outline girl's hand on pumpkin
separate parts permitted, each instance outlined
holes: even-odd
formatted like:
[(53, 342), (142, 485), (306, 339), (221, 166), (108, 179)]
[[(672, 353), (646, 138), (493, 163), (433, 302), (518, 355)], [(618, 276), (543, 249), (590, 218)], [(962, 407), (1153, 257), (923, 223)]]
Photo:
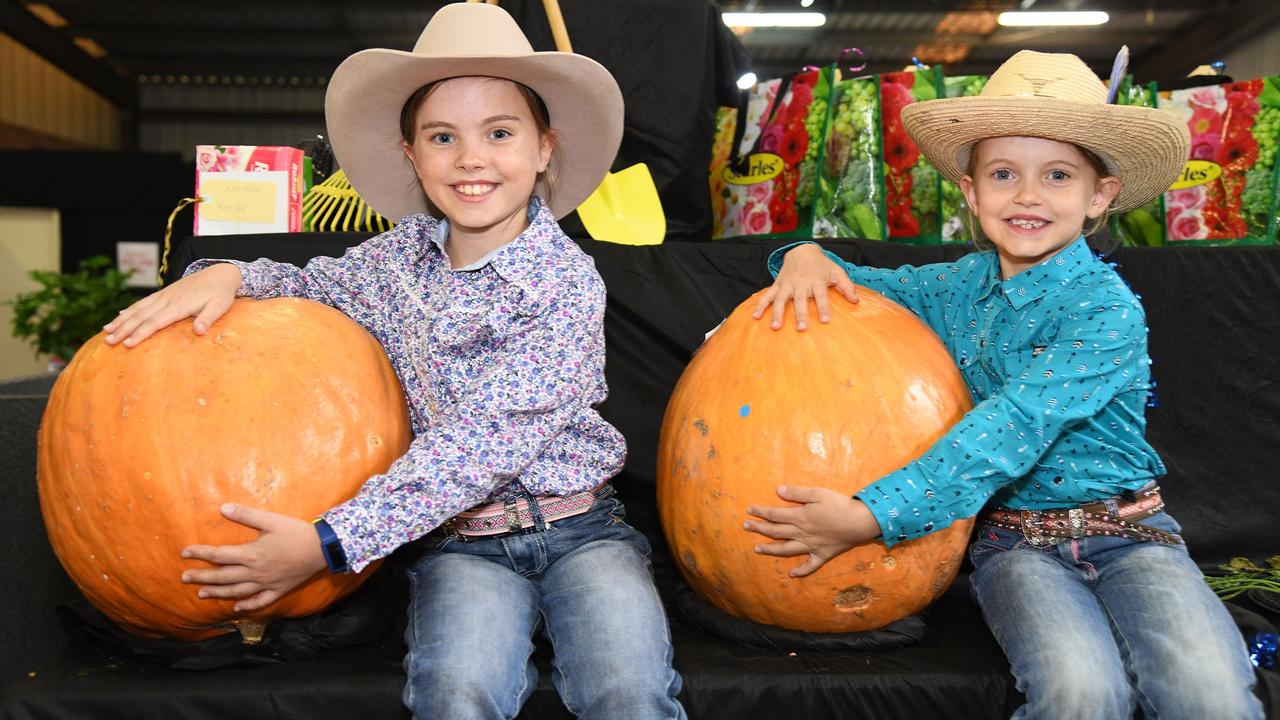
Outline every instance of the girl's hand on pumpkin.
[(312, 524), (297, 518), (243, 505), (225, 504), (221, 509), (223, 515), (229, 519), (260, 531), (258, 538), (246, 544), (217, 546), (193, 545), (182, 550), (182, 558), (205, 560), (220, 567), (188, 570), (182, 574), (182, 582), (203, 585), (198, 593), (201, 598), (228, 599), (244, 599), (235, 605), (235, 611), (240, 612), (260, 609), (270, 604), (326, 567), (318, 536)]
[(191, 317), (195, 318), (193, 328), (196, 334), (203, 335), (214, 321), (223, 315), (231, 305), (242, 280), (240, 270), (232, 264), (219, 263), (182, 279), (134, 303), (102, 328), (106, 333), (105, 342), (111, 346), (121, 342), (126, 347), (134, 347), (156, 332), (173, 323)]
[(862, 502), (829, 489), (781, 486), (777, 491), (780, 498), (800, 505), (783, 507), (748, 506), (747, 513), (763, 520), (744, 522), (744, 529), (764, 535), (779, 541), (755, 546), (755, 551), (759, 554), (788, 557), (808, 554), (807, 561), (789, 571), (790, 577), (801, 577), (813, 573), (829, 560), (857, 545), (871, 540), (881, 533), (874, 517)]
[(819, 320), (825, 324), (830, 318), (830, 308), (827, 289), (834, 287), (848, 300), (853, 303), (858, 302), (855, 287), (842, 267), (830, 260), (817, 244), (807, 243), (788, 251), (784, 256), (783, 264), (773, 284), (760, 295), (753, 313), (753, 319), (759, 319), (772, 302), (772, 329), (776, 330), (782, 327), (785, 308), (789, 300), (794, 303), (796, 327), (800, 332), (808, 328), (808, 301), (811, 297), (816, 305)]

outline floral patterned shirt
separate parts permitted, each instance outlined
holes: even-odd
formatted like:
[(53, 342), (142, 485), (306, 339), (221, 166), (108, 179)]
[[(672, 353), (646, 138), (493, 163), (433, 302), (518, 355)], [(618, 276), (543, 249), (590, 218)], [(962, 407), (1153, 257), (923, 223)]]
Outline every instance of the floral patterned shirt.
[[(603, 315), (605, 307), (605, 288), (592, 260), (565, 234), (537, 197), (530, 205), (530, 226), (514, 240), (466, 268), (452, 269), (442, 247), (448, 225), (425, 215), (409, 216), (393, 229), (348, 250), (341, 258), (316, 257), (302, 268), (265, 259), (238, 264), (244, 280), (237, 294), (260, 299), (279, 296), (304, 297), (331, 305), (362, 325), (384, 346), (408, 399), (414, 437), (409, 450), (383, 474), (369, 478), (355, 497), (323, 514), (341, 541), (353, 572), (432, 530), (465, 508), (524, 494), (565, 495), (588, 490), (619, 472), (626, 454), (624, 437), (593, 409), (605, 399)], [(220, 260), (200, 260), (185, 271), (190, 274)]]
[[(880, 525), (886, 545), (917, 537), (977, 514), (988, 501), (1015, 509), (1048, 509), (1101, 500), (1141, 487), (1166, 472), (1162, 461), (1145, 439), (1145, 405), (1151, 388), (1145, 313), (1133, 293), (1111, 267), (1094, 257), (1082, 236), (1046, 261), (1002, 281), (995, 251), (971, 253), (951, 263), (884, 269), (855, 266), (828, 252), (856, 283), (878, 291), (913, 311), (939, 335), (953, 356), (977, 404), (923, 456), (859, 491), (855, 496), (866, 504)], [(776, 276), (789, 245), (770, 255), (769, 268)]]

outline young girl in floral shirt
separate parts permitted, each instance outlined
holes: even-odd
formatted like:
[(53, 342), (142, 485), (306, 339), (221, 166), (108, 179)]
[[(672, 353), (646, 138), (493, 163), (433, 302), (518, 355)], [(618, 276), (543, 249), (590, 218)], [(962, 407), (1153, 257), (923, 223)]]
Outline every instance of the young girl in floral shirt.
[(627, 524), (608, 480), (622, 468), (626, 442), (593, 408), (605, 398), (603, 323), (605, 290), (592, 262), (556, 223), (592, 192), (610, 167), (622, 134), (623, 99), (614, 79), (598, 63), (572, 53), (534, 52), (508, 13), (490, 4), (452, 4), (436, 12), (412, 52), (367, 49), (348, 58), (332, 76), (326, 99), (327, 124), (337, 157), (361, 197), (398, 226), (336, 258), (317, 258), (300, 268), (263, 259), (251, 263), (199, 261), (180, 282), (136, 303), (106, 327), (109, 342), (134, 347), (160, 328), (192, 316), (195, 333), (206, 333), (236, 297), (302, 296), (334, 306), (368, 329), (383, 344), (408, 397), (415, 437), (409, 450), (383, 474), (369, 478), (356, 496), (312, 521), (241, 505), (223, 506), (225, 517), (260, 530), (257, 540), (242, 546), (189, 546), (182, 555), (215, 566), (185, 571), (182, 580), (199, 586), (200, 597), (236, 599), (239, 611), (268, 605), (318, 571), (357, 572), (406, 543), (426, 537), (427, 552), (412, 567), (404, 701), (417, 718), (514, 717), (536, 685), (532, 637), (540, 626), (555, 650), (553, 679), (569, 711), (590, 718), (683, 718), (665, 613), (651, 580), (646, 539)]

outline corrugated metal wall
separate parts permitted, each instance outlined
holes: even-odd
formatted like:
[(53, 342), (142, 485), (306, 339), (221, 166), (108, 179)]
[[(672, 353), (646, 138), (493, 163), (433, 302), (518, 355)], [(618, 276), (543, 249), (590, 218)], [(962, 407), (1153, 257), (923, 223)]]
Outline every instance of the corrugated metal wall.
[(1247, 80), (1264, 76), (1280, 75), (1280, 24), (1261, 35), (1254, 37), (1251, 41), (1228, 54), (1223, 59), (1226, 64), (1226, 73), (1236, 80)]
[(0, 121), (95, 149), (116, 150), (122, 146), (122, 112), (115, 105), (6, 34), (0, 32)]
[(322, 80), (314, 78), (210, 77), (165, 78), (150, 75), (139, 82), (139, 149), (146, 151), (179, 152), (186, 160), (194, 160), (194, 146), (202, 144), (280, 145), (291, 146), (324, 132), (323, 111), (325, 88)]

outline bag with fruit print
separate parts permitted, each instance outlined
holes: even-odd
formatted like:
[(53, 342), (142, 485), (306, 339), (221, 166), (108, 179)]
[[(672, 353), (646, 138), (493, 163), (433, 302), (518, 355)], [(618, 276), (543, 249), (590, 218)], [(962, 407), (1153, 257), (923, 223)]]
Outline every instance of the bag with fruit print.
[[(1165, 229), (1163, 196), (1158, 196), (1147, 204), (1121, 213), (1110, 215), (1109, 226), (1113, 237), (1123, 246), (1153, 247), (1165, 245)], [(1125, 75), (1115, 97), (1115, 104), (1153, 108), (1158, 107), (1158, 97), (1156, 83), (1140, 84), (1135, 83), (1132, 75)]]
[[(972, 243), (971, 226), (973, 222), (961, 189), (958, 185), (942, 177), (941, 183), (939, 235), (941, 243)], [(989, 78), (984, 74), (943, 77), (945, 98), (978, 96)]]
[(1179, 180), (1164, 195), (1166, 244), (1222, 245), (1245, 244), (1272, 244), (1276, 242), (1277, 178), (1276, 149), (1280, 118), (1280, 76), (1226, 84), (1160, 92), (1159, 107), (1184, 117), (1191, 134), (1190, 157)]
[(816, 176), (821, 163), (822, 143), (826, 127), (832, 72), (830, 68), (808, 70), (788, 77), (763, 82), (745, 92), (740, 108), (720, 108), (709, 176), (713, 215), (712, 238), (745, 237), (810, 238), (813, 231)]
[(881, 148), (879, 85), (876, 76), (840, 77), (837, 72), (830, 95), (831, 117), (828, 123), (819, 175), (815, 212), (814, 236), (821, 238), (857, 238), (883, 240), (886, 236), (885, 200)]

